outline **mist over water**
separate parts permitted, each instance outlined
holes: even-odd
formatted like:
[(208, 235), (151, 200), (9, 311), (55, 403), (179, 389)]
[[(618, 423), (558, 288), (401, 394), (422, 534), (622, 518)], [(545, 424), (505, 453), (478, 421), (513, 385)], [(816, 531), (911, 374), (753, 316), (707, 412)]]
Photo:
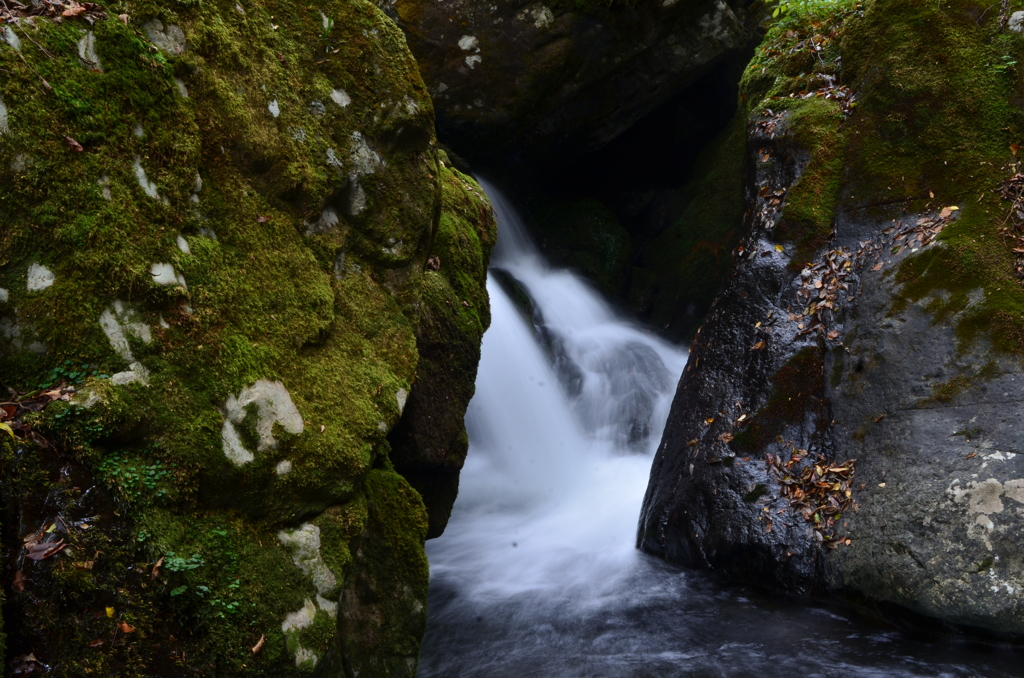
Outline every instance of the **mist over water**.
[(426, 544), (431, 567), (428, 631), (423, 643), (419, 675), (428, 678), (537, 678), (734, 676), (1024, 676), (1024, 656), (1012, 650), (913, 639), (874, 626), (836, 610), (783, 597), (769, 597), (716, 583), (703, 574), (680, 571), (634, 550), (636, 523), (650, 468), (687, 355), (684, 350), (617, 316), (599, 294), (570, 272), (551, 269), (533, 247), (514, 210), (494, 187), (481, 181), (498, 214), (499, 236), (488, 284), (493, 322), (484, 339), (476, 393), (466, 415), (471, 445), (453, 515), (444, 535)]

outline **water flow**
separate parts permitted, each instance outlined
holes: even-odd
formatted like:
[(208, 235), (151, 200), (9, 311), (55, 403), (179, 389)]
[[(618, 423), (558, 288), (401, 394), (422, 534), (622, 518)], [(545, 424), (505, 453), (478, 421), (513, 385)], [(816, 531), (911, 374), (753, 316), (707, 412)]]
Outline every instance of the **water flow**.
[(421, 655), (420, 675), (429, 678), (541, 678), (681, 676), (896, 675), (931, 676), (1017, 675), (1000, 667), (1015, 666), (1016, 656), (989, 653), (963, 664), (955, 646), (914, 643), (825, 609), (786, 599), (751, 599), (748, 592), (722, 588), (702, 575), (680, 572), (637, 552), (633, 547), (636, 522), (651, 463), (687, 352), (618, 317), (593, 289), (570, 272), (550, 269), (535, 249), (513, 208), (493, 186), (481, 181), (497, 212), (500, 232), (488, 281), (493, 323), (484, 338), (476, 394), (466, 414), (471, 446), (455, 508), (445, 535), (427, 544), (431, 567), (430, 620)]

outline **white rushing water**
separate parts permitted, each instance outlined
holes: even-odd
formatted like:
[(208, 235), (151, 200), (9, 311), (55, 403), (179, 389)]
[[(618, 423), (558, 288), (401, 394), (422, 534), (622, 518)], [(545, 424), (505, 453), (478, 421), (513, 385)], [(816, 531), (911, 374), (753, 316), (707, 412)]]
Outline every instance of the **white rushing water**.
[[(432, 570), (428, 628), (420, 656), (420, 678), (666, 678), (706, 676), (958, 676), (1024, 676), (1019, 653), (973, 655), (954, 644), (912, 642), (889, 629), (879, 629), (840, 611), (794, 599), (762, 596), (734, 587), (726, 588), (701, 573), (681, 572), (635, 550), (635, 530), (652, 460), (687, 353), (617, 315), (597, 293), (574, 274), (550, 268), (533, 247), (514, 210), (493, 187), (481, 181), (497, 212), (500, 232), (488, 283), (493, 321), (484, 338), (476, 392), (467, 412), (470, 448), (452, 517), (443, 536), (426, 544)], [(532, 313), (512, 300), (530, 298)]]
[[(428, 544), (433, 575), (459, 579), (464, 595), (487, 600), (528, 592), (589, 600), (595, 596), (594, 585), (611, 587), (637, 557), (633, 544), (637, 517), (647, 481), (653, 449), (658, 442), (676, 384), (686, 360), (686, 352), (619, 318), (594, 290), (570, 272), (551, 270), (533, 249), (515, 214), (495, 190), (485, 184), (499, 217), (500, 233), (492, 265), (518, 280), (534, 304), (534, 318), (527, 318), (492, 275), (488, 282), (493, 324), (484, 339), (476, 393), (466, 416), (472, 449), (462, 474), (457, 508), (445, 536)], [(544, 341), (538, 342), (537, 318)]]

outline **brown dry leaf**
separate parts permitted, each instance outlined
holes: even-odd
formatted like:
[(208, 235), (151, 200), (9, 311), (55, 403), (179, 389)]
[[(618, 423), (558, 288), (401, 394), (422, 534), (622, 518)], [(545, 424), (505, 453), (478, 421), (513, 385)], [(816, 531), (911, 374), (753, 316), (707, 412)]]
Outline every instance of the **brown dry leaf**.
[(72, 0), (71, 1), (70, 6), (61, 13), (61, 17), (69, 18), (74, 17), (86, 12), (86, 7)]
[(692, 439), (686, 444), (691, 447), (695, 447), (699, 445), (699, 440), (697, 439)]
[(1016, 156), (1021, 147), (1015, 143), (1010, 144), (1010, 148), (1012, 155)]
[(98, 639), (93, 641), (92, 641), (87, 645), (92, 648), (96, 648), (100, 647), (104, 644), (103, 640)]
[(883, 266), (883, 262), (879, 262), (870, 270), (875, 271), (879, 271)]
[(156, 580), (160, 573), (160, 569), (165, 560), (165, 556), (161, 556), (157, 562), (156, 562), (151, 570), (151, 580)]
[(882, 420), (886, 415), (883, 413), (874, 419), (875, 424), (876, 423)]
[(44, 543), (36, 544), (28, 548), (28, 552), (24, 555), (31, 560), (36, 561), (40, 561), (51, 557), (66, 547), (63, 539), (57, 542)]
[(251, 652), (255, 655), (260, 651), (263, 646), (265, 642), (265, 634), (261, 634), (260, 638), (255, 645), (251, 648)]
[(724, 432), (718, 436), (718, 440), (724, 443), (728, 443), (732, 441), (734, 437), (730, 432)]
[(23, 592), (25, 588), (26, 584), (26, 578), (21, 570), (15, 571), (14, 577), (12, 582), (12, 586), (15, 590), (19, 592)]
[(74, 139), (69, 136), (64, 135), (64, 139), (70, 149), (74, 152), (81, 152), (85, 149)]
[(257, 222), (263, 224), (261, 223), (265, 223), (269, 221), (269, 217), (265, 216), (260, 216), (257, 218)]
[(759, 350), (764, 349), (766, 345), (764, 341), (760, 341), (758, 342), (752, 346), (750, 350)]
[(835, 330), (833, 330), (828, 332), (826, 336), (830, 340), (834, 340), (838, 338), (839, 336), (839, 332)]
[(135, 628), (123, 621), (118, 623), (118, 627), (123, 633), (127, 634), (135, 632), (136, 630)]
[(93, 570), (95, 563), (94, 559), (89, 561), (84, 561), (72, 563), (76, 569), (87, 570)]
[(934, 197), (935, 197), (933, 192), (929, 191), (929, 197), (930, 199), (934, 199)]

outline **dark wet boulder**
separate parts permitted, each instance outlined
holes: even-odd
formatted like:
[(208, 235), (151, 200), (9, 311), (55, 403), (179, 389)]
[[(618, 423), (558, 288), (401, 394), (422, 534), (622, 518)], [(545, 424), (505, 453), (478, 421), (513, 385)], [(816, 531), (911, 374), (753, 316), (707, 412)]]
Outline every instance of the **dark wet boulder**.
[(1024, 40), (999, 12), (967, 1), (933, 5), (897, 0), (835, 10), (829, 17), (791, 17), (769, 33), (743, 76), (742, 95), (747, 116), (744, 239), (734, 253), (732, 272), (695, 340), (652, 471), (638, 532), (638, 546), (675, 562), (790, 590), (841, 595), (878, 613), (909, 612), (951, 627), (999, 637), (1024, 637), (1024, 612), (1018, 595), (1024, 580), (1024, 554), (1017, 536), (1024, 525), (1024, 440), (1017, 410), (1024, 394), (1024, 289), (1021, 265), (1021, 178), (1014, 178), (1016, 141), (1024, 131), (1019, 106), (1021, 77), (1012, 66), (1024, 52)]
[(531, 157), (564, 161), (563, 154), (584, 152), (602, 146), (725, 57), (737, 54), (747, 40), (745, 3), (720, 0), (685, 2), (674, 0), (551, 1), (507, 0), (485, 3), (462, 0), (378, 0), (380, 4), (406, 32), (436, 106), (440, 136), (460, 152), (495, 161), (522, 152)]

